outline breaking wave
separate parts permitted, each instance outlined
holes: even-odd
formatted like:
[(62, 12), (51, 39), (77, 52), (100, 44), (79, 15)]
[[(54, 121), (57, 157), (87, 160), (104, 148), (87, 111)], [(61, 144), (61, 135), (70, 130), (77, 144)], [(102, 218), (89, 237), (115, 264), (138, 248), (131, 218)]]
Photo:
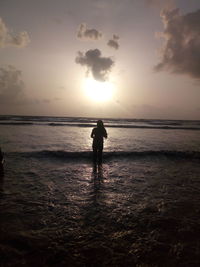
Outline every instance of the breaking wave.
[[(155, 124), (155, 126), (152, 122), (152, 125), (139, 125), (119, 124), (108, 124), (107, 123), (106, 128), (120, 128), (139, 129), (150, 129), (177, 130), (200, 130), (200, 127), (198, 126), (187, 126), (185, 127), (178, 124), (170, 124), (170, 127), (169, 125), (159, 124)], [(95, 126), (95, 124), (93, 123), (58, 123), (54, 122), (43, 124), (35, 122), (0, 122), (0, 125), (10, 125), (21, 126), (19, 125), (28, 126), (34, 125), (53, 126), (60, 126), (80, 127), (84, 127), (88, 128), (89, 127), (91, 128)]]
[[(108, 160), (111, 159), (125, 159), (149, 157), (161, 157), (172, 158), (177, 159), (175, 158), (190, 159), (200, 159), (200, 152), (198, 151), (167, 151), (162, 150), (158, 151), (125, 151), (121, 151), (103, 152), (103, 157)], [(33, 158), (43, 159), (47, 158), (47, 159), (51, 158), (65, 160), (73, 160), (71, 161), (80, 160), (84, 160), (91, 159), (92, 155), (92, 151), (70, 152), (62, 150), (55, 151), (45, 150), (40, 150), (42, 151), (20, 152), (8, 152), (7, 155), (13, 157), (19, 156)]]

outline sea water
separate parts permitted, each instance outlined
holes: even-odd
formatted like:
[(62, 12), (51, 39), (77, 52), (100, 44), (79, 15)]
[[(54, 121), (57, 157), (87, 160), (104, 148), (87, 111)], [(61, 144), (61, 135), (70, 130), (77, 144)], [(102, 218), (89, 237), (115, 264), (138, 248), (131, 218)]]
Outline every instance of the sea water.
[[(4, 167), (5, 176), (1, 178), (0, 213), (1, 219), (0, 223), (1, 229), (0, 246), (4, 265), (33, 264), (34, 260), (42, 266), (65, 266), (66, 262), (70, 266), (124, 266), (148, 264), (158, 266), (166, 261), (166, 266), (181, 264), (181, 266), (198, 266), (199, 262), (200, 214), (200, 197), (199, 193), (200, 187), (200, 121), (148, 120), (124, 119), (103, 119), (109, 138), (104, 142), (103, 165), (95, 168), (92, 163), (92, 140), (90, 136), (92, 129), (96, 124), (97, 118), (34, 117), (26, 116), (0, 116), (0, 145), (4, 153), (5, 162)], [(38, 249), (43, 252), (38, 255)]]

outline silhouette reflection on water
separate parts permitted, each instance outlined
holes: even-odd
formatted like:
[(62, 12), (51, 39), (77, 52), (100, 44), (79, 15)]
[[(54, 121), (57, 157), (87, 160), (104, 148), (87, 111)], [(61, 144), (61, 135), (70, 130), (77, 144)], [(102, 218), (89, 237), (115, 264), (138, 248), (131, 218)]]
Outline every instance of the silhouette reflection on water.
[(103, 169), (102, 165), (98, 165), (94, 164), (93, 167), (93, 173), (92, 174), (94, 179), (100, 179), (98, 180), (103, 179)]
[(95, 203), (99, 202), (97, 200), (99, 196), (102, 182), (103, 182), (103, 170), (102, 165), (97, 165), (95, 164), (93, 165), (92, 178), (94, 186), (94, 195)]
[(91, 172), (91, 180), (89, 189), (88, 193), (88, 197), (86, 203), (84, 207), (84, 227), (90, 227), (87, 229), (90, 229), (88, 233), (88, 235), (94, 236), (93, 235), (95, 234), (93, 230), (95, 229), (95, 232), (100, 228), (102, 227), (101, 223), (104, 219), (104, 214), (106, 210), (104, 201), (104, 197), (103, 176), (103, 171), (102, 166), (94, 164), (92, 167)]

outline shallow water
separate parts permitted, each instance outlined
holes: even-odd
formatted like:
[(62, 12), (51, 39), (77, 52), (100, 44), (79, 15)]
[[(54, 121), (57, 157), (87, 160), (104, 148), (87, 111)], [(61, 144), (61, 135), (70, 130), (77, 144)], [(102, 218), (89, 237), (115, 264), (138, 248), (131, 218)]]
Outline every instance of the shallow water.
[(88, 137), (92, 128), (66, 127), (50, 127), (42, 125), (27, 126), (3, 125), (0, 132), (1, 140), (5, 155), (5, 178), (1, 178), (0, 209), (0, 242), (1, 266), (199, 266), (200, 212), (200, 174), (199, 139), (197, 135), (198, 131), (141, 129), (134, 129), (108, 128), (109, 138), (105, 144), (104, 162), (101, 168), (95, 168), (91, 163), (91, 141)]
[[(23, 262), (27, 265), (37, 262), (38, 266), (62, 266), (62, 262), (73, 266), (126, 266), (130, 264), (147, 264), (151, 266), (199, 266), (199, 252), (198, 248), (200, 233), (200, 211), (199, 204), (200, 199), (199, 160), (188, 161), (188, 160), (153, 159), (148, 157), (141, 160), (130, 160), (128, 164), (126, 160), (114, 161), (109, 161), (104, 164), (101, 169), (94, 170), (92, 164), (83, 162), (77, 163), (58, 161), (52, 166), (46, 159), (40, 160), (30, 159), (25, 166), (19, 157), (15, 163), (19, 171), (15, 172), (7, 168), (3, 191), (1, 195), (0, 207), (1, 213), (1, 246), (4, 265), (15, 266)], [(13, 159), (8, 159), (8, 163)], [(38, 250), (43, 252), (38, 254)]]

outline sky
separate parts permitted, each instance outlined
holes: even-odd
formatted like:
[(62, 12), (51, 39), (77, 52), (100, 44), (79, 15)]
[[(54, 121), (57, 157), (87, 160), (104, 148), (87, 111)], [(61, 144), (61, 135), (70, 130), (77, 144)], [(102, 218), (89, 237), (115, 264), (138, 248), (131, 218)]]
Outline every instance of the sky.
[(98, 117), (160, 119), (183, 119), (196, 120), (200, 119), (200, 0), (194, 0), (62, 0), (0, 0), (0, 115), (25, 115)]

